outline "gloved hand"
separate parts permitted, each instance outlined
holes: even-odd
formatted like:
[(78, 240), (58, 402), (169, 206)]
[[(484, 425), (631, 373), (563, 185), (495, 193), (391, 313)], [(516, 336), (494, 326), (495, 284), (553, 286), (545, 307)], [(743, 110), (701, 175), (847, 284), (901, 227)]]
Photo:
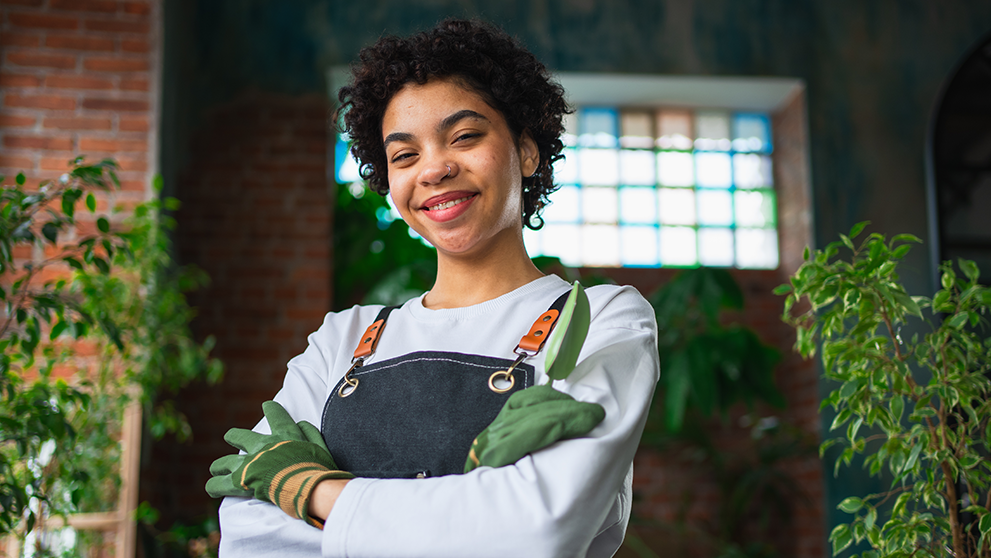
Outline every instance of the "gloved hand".
[(261, 405), (273, 433), (266, 435), (244, 429), (232, 428), (224, 437), (227, 442), (246, 453), (222, 457), (213, 462), (209, 470), (213, 476), (207, 483), (206, 490), (213, 497), (235, 496), (252, 497), (275, 504), (290, 516), (304, 520), (313, 525), (322, 528), (322, 523), (310, 517), (307, 512), (310, 497), (316, 485), (324, 479), (351, 479), (354, 475), (339, 470), (328, 450), (318, 429), (307, 422), (295, 423), (282, 406), (272, 400)]
[(480, 466), (499, 467), (514, 463), (526, 455), (543, 448), (557, 441), (584, 436), (604, 419), (606, 413), (600, 404), (579, 402), (569, 395), (554, 389), (549, 385), (539, 385), (513, 393), (490, 425), (474, 440), (464, 467), (465, 474)]

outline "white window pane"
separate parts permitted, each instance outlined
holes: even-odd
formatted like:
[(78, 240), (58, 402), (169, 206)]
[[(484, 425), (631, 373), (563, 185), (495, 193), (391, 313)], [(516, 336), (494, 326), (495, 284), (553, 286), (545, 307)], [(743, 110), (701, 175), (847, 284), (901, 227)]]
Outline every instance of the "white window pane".
[(656, 191), (652, 188), (624, 188), (619, 191), (620, 199), (620, 213), (621, 221), (625, 223), (630, 223), (653, 224), (657, 222), (657, 198)]
[(658, 136), (657, 145), (663, 149), (672, 149), (687, 150), (692, 148), (692, 140), (694, 136), (692, 130), (692, 112), (681, 110), (666, 110), (658, 112), (657, 121)]
[(686, 227), (662, 227), (660, 233), (660, 254), (661, 264), (665, 266), (690, 266), (697, 265), (696, 238), (696, 230)]
[(702, 150), (714, 150), (727, 151), (731, 148), (730, 135), (730, 121), (728, 113), (712, 111), (698, 111), (696, 115), (696, 126), (697, 136), (695, 142), (695, 148)]
[(690, 186), (694, 184), (694, 161), (691, 153), (677, 152), (662, 152), (658, 154), (658, 180), (660, 184), (668, 186)]
[(697, 193), (698, 219), (699, 224), (706, 225), (723, 225), (727, 226), (732, 224), (733, 215), (732, 200), (730, 192), (719, 190), (705, 190), (699, 189)]
[(550, 195), (550, 203), (544, 210), (542, 214), (545, 221), (549, 223), (576, 223), (580, 221), (579, 203), (580, 189), (574, 186), (562, 186), (560, 189)]
[(774, 269), (778, 267), (778, 254), (777, 233), (775, 229), (736, 229), (736, 266), (742, 268)]
[(751, 188), (768, 187), (772, 185), (773, 178), (772, 177), (771, 160), (770, 156), (749, 154), (736, 154), (733, 159), (734, 175), (735, 183), (738, 188)]
[(579, 172), (580, 182), (585, 185), (603, 185), (614, 186), (618, 184), (618, 151), (610, 149), (579, 149)]
[(621, 150), (620, 153), (620, 183), (626, 185), (651, 185), (655, 184), (655, 162), (654, 153), (650, 151)]
[(613, 147), (617, 146), (617, 114), (614, 109), (604, 108), (593, 108), (579, 110), (579, 125), (580, 129), (579, 144), (584, 146)]
[(655, 266), (659, 265), (658, 252), (658, 229), (654, 227), (620, 227), (621, 251), (621, 265), (640, 266)]
[(695, 216), (696, 216), (695, 192), (690, 189), (666, 189), (659, 190), (659, 211), (660, 221), (662, 224), (677, 225), (694, 225), (696, 222)]
[(558, 184), (574, 184), (578, 182), (578, 156), (576, 150), (572, 148), (565, 148), (562, 152), (564, 158), (557, 161), (553, 164), (554, 172), (554, 182)]
[(699, 186), (727, 188), (731, 186), (732, 175), (731, 168), (731, 160), (729, 154), (721, 153), (702, 152), (695, 154), (696, 170), (696, 184)]
[(579, 238), (580, 227), (576, 225), (568, 225), (546, 224), (542, 229), (542, 254), (549, 256), (558, 257), (565, 266), (577, 267), (582, 265)]
[(588, 188), (582, 188), (582, 199), (583, 217), (585, 222), (594, 223), (615, 223), (617, 218), (617, 190), (614, 188), (600, 188), (590, 187)]
[(617, 227), (605, 225), (586, 225), (581, 228), (581, 258), (583, 265), (595, 267), (618, 266), (620, 262), (619, 257), (619, 237)]
[(699, 230), (699, 264), (706, 266), (712, 266), (727, 267), (732, 265), (734, 260), (734, 242), (732, 230), (725, 228), (705, 228)]
[(735, 191), (734, 196), (734, 205), (737, 225), (749, 227), (773, 227), (775, 223), (774, 192), (764, 190), (756, 191)]
[(652, 115), (648, 112), (623, 112), (620, 119), (621, 129), (620, 143), (622, 147), (636, 147), (649, 148), (653, 147), (654, 141), (652, 126)]
[(771, 151), (770, 132), (770, 124), (766, 114), (744, 113), (735, 115), (733, 122), (733, 148), (738, 151), (758, 151), (767, 152)]

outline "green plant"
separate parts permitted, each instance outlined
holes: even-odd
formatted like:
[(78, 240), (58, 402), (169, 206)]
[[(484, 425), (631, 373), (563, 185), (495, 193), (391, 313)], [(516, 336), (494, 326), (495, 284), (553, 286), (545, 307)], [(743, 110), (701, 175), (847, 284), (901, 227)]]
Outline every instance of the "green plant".
[[(837, 525), (830, 535), (834, 554), (866, 539), (872, 549), (861, 554), (866, 557), (953, 556), (958, 558), (991, 556), (988, 534), (991, 530), (991, 461), (987, 458), (991, 443), (991, 341), (986, 334), (991, 291), (979, 283), (979, 270), (973, 262), (959, 259), (960, 276), (949, 261), (941, 264), (941, 287), (931, 299), (907, 294), (895, 269), (917, 238), (911, 235), (898, 235), (889, 240), (875, 232), (856, 245), (854, 241), (867, 225), (865, 221), (822, 250), (805, 253), (805, 263), (777, 293), (787, 295), (783, 319), (797, 329), (797, 349), (807, 357), (814, 355), (820, 342), (826, 377), (840, 385), (821, 403), (838, 411), (830, 430), (846, 427), (845, 434), (822, 443), (821, 451), (835, 444), (843, 448), (836, 462), (836, 470), (861, 453), (871, 476), (888, 470), (892, 478), (890, 489), (880, 494), (847, 497), (838, 507), (855, 516), (850, 523)], [(908, 330), (924, 328), (925, 334), (905, 339)]]
[(655, 413), (662, 413), (666, 430), (676, 432), (682, 428), (687, 410), (696, 410), (705, 418), (717, 413), (724, 414), (736, 403), (742, 401), (751, 407), (759, 400), (781, 408), (786, 403), (773, 382), (773, 370), (779, 358), (777, 350), (762, 343), (753, 330), (737, 325), (723, 325), (720, 320), (723, 310), (743, 310), (743, 293), (727, 270), (702, 267), (684, 270), (648, 298), (654, 309), (658, 325), (658, 346), (661, 374), (659, 385), (662, 398), (655, 398)]
[[(36, 191), (26, 191), (23, 174), (0, 191), (0, 297), (7, 303), (0, 327), (0, 483), (0, 534), (17, 533), (22, 539), (33, 530), (44, 530), (43, 518), (75, 512), (112, 510), (118, 494), (119, 431), (122, 407), (135, 396), (145, 403), (147, 422), (156, 437), (171, 431), (181, 438), (189, 434), (189, 425), (168, 400), (170, 392), (196, 379), (217, 382), (223, 368), (208, 355), (213, 340), (200, 344), (193, 341), (187, 325), (193, 314), (182, 293), (205, 282), (202, 272), (172, 264), (168, 232), (175, 223), (161, 213), (162, 205), (173, 210), (179, 202), (154, 200), (137, 206), (128, 219), (117, 217), (118, 209), (81, 222), (76, 212), (79, 201), (94, 215), (99, 202), (93, 193), (103, 191), (111, 195), (117, 182), (115, 162), (107, 160), (91, 166), (76, 158), (70, 171), (54, 182), (42, 182)], [(79, 347), (87, 347), (87, 358), (76, 354)], [(46, 552), (39, 541), (35, 554)], [(96, 225), (88, 231), (88, 220)]]
[[(685, 269), (648, 298), (655, 311), (659, 333), (658, 346), (661, 375), (641, 444), (661, 451), (703, 474), (715, 484), (719, 497), (713, 520), (705, 525), (688, 525), (687, 511), (696, 494), (692, 485), (685, 488), (676, 524), (661, 527), (677, 535), (676, 540), (690, 540), (695, 551), (704, 546), (703, 556), (777, 556), (775, 545), (795, 506), (805, 500), (801, 488), (782, 465), (790, 459), (805, 457), (815, 450), (809, 435), (773, 416), (762, 416), (757, 409), (757, 403), (783, 408), (786, 402), (774, 383), (774, 368), (779, 358), (778, 351), (762, 343), (752, 330), (729, 322), (723, 312), (743, 310), (743, 293), (728, 271), (709, 268)], [(742, 416), (743, 429), (727, 422), (731, 409), (743, 402), (751, 413)], [(726, 447), (727, 438), (734, 440), (732, 447)]]

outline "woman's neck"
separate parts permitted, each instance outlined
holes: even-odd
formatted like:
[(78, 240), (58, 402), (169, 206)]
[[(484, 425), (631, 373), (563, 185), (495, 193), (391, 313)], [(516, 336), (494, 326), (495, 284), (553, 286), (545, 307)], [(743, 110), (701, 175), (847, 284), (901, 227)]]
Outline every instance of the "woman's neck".
[(423, 306), (432, 309), (459, 308), (481, 303), (499, 297), (543, 276), (531, 261), (524, 248), (521, 231), (513, 241), (493, 243), (493, 247), (483, 253), (468, 255), (452, 255), (438, 252), (438, 270), (436, 282), (423, 299)]

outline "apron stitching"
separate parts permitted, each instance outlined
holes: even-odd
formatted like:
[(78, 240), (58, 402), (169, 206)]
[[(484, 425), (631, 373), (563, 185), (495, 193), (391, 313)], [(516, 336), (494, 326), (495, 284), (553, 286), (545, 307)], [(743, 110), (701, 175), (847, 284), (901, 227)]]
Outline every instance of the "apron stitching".
[(352, 372), (352, 376), (355, 376), (372, 373), (377, 371), (395, 367), (407, 363), (423, 361), (430, 361), (449, 362), (461, 365), (467, 365), (488, 370), (496, 370), (500, 367), (482, 365), (477, 363), (465, 362), (449, 358), (432, 358), (423, 357), (411, 360), (406, 360), (371, 370), (357, 371)]

